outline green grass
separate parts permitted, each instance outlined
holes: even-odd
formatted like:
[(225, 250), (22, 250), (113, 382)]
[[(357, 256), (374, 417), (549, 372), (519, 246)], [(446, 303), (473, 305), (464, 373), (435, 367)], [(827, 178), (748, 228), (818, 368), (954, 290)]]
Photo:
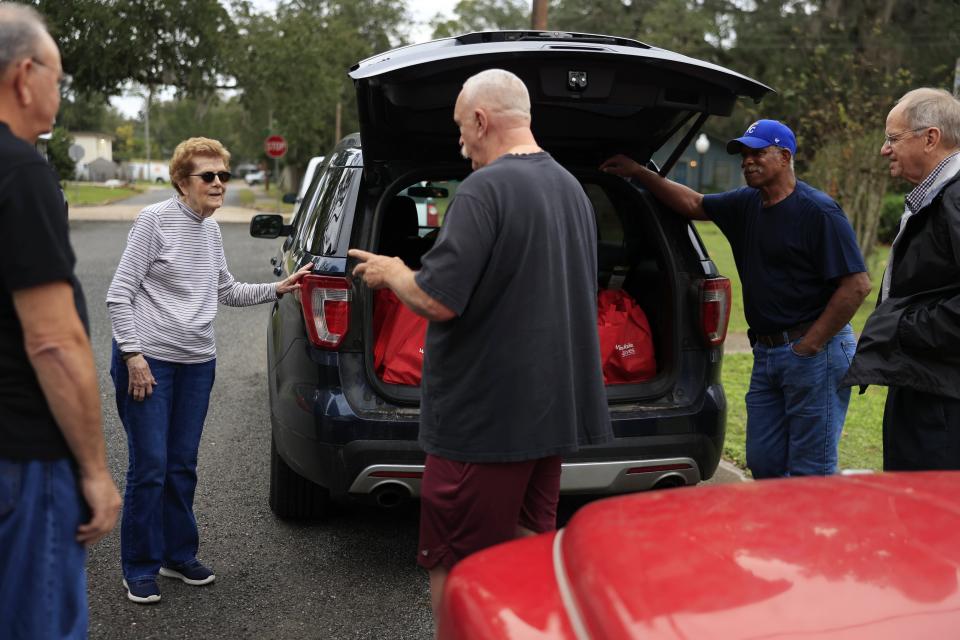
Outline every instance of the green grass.
[[(840, 446), (840, 468), (845, 469), (869, 469), (880, 470), (882, 466), (882, 416), (887, 391), (885, 387), (871, 386), (863, 396), (853, 389)], [(727, 430), (723, 456), (745, 469), (745, 432), (746, 418), (745, 395), (748, 387), (752, 365), (752, 354), (748, 353), (725, 354), (722, 377), (728, 403)], [(697, 229), (710, 255), (720, 272), (731, 280), (734, 294), (732, 303), (729, 332), (746, 333), (747, 326), (743, 313), (741, 286), (729, 244), (713, 222), (697, 223)], [(850, 322), (858, 334), (874, 307), (889, 249), (879, 245), (868, 259), (868, 268), (873, 285), (873, 291)]]
[(294, 204), (283, 203), (281, 198), (286, 193), (286, 189), (278, 189), (274, 183), (271, 183), (269, 190), (248, 190), (255, 199), (249, 204), (244, 205), (260, 211), (272, 213), (291, 214), (294, 208)]
[(710, 256), (720, 273), (730, 279), (733, 293), (728, 331), (738, 333), (745, 333), (748, 327), (744, 318), (744, 314), (740, 281), (730, 245), (717, 226), (711, 222), (696, 222), (695, 226), (697, 231), (704, 243)]
[(745, 441), (746, 410), (744, 400), (749, 383), (752, 364), (752, 354), (747, 353), (725, 354), (723, 361), (722, 380), (727, 400), (727, 417), (726, 434), (724, 444), (724, 457), (742, 468), (746, 468)]
[(66, 182), (64, 188), (67, 198), (71, 206), (102, 206), (139, 194), (143, 189), (124, 187), (111, 188), (88, 183), (76, 182)]
[(241, 206), (248, 207), (252, 207), (254, 204), (256, 199), (255, 195), (251, 189), (244, 188), (237, 191), (237, 196), (240, 202)]
[[(882, 415), (887, 392), (885, 387), (870, 386), (865, 394), (860, 395), (857, 388), (853, 389), (840, 445), (839, 462), (841, 469), (882, 469)], [(742, 468), (746, 467), (745, 443), (746, 409), (744, 400), (749, 383), (753, 358), (751, 353), (737, 353), (724, 355), (722, 378), (728, 405), (726, 437), (724, 447), (724, 457)]]

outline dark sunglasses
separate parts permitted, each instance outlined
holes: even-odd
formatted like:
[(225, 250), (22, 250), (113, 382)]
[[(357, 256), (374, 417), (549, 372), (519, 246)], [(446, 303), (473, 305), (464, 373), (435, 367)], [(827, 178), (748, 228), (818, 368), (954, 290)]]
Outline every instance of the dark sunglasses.
[(232, 176), (231, 172), (223, 171), (218, 172), (208, 171), (203, 173), (193, 174), (189, 174), (187, 175), (200, 177), (205, 183), (212, 183), (218, 177), (221, 183), (228, 183)]

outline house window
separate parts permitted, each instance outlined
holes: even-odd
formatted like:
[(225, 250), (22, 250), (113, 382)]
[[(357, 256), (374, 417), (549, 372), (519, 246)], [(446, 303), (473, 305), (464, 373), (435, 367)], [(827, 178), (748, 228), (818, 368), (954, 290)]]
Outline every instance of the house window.
[(731, 184), (731, 166), (729, 162), (726, 161), (714, 162), (713, 183), (716, 188), (722, 190), (727, 190), (732, 188), (736, 185)]
[(688, 167), (686, 161), (679, 161), (675, 166), (673, 172), (675, 181), (688, 186)]

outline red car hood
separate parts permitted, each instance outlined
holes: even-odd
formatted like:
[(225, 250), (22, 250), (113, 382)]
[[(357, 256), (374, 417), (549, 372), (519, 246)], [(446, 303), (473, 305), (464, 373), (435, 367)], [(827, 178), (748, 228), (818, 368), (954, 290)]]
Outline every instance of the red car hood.
[[(562, 533), (499, 546), (465, 560), (450, 577), (450, 620), (444, 625), (450, 637), (523, 638), (860, 638), (958, 637), (960, 633), (960, 532), (960, 473), (913, 473), (847, 477), (789, 479), (651, 493), (599, 501), (581, 509)], [(472, 610), (464, 616), (466, 600)]]

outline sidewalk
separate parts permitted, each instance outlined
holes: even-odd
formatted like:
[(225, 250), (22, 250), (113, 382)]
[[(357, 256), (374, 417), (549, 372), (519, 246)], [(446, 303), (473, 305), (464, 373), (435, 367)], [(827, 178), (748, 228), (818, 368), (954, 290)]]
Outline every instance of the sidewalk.
[(724, 345), (724, 351), (726, 354), (737, 353), (744, 353), (753, 352), (746, 333), (732, 333), (728, 333)]
[[(101, 206), (71, 206), (69, 210), (69, 220), (86, 221), (133, 221), (139, 212), (143, 209), (143, 205), (133, 204), (117, 204)], [(225, 206), (215, 211), (214, 218), (220, 223), (237, 223), (248, 224), (253, 216), (261, 212), (257, 210), (234, 206)]]
[(732, 463), (724, 459), (721, 459), (718, 467), (713, 477), (702, 484), (708, 485), (721, 484), (752, 481), (751, 477), (747, 475), (744, 471)]

